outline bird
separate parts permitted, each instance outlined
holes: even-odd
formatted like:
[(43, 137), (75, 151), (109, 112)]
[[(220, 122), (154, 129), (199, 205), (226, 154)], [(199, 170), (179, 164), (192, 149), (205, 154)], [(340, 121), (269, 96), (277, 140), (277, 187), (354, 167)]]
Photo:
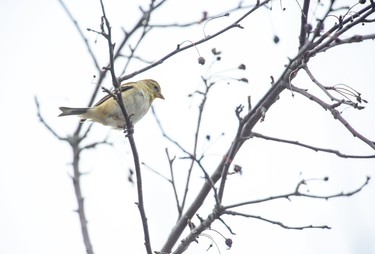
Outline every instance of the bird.
[[(145, 79), (134, 82), (125, 83), (120, 85), (120, 89), (126, 111), (133, 125), (139, 121), (148, 111), (155, 98), (164, 99), (160, 86), (154, 79)], [(112, 95), (108, 94), (99, 100), (94, 106), (81, 108), (59, 107), (62, 112), (59, 116), (76, 115), (80, 117), (82, 122), (89, 120), (117, 129), (126, 129), (125, 119), (117, 101), (113, 97)]]

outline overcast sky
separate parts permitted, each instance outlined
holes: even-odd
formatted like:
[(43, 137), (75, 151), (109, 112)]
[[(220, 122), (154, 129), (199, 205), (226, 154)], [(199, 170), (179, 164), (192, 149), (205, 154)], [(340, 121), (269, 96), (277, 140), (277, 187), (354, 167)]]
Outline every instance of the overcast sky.
[[(77, 214), (73, 211), (77, 207), (70, 175), (71, 150), (67, 144), (59, 141), (38, 121), (34, 99), (38, 96), (43, 116), (59, 135), (64, 137), (71, 134), (78, 122), (76, 117), (57, 118), (59, 106), (86, 106), (95, 85), (96, 70), (78, 33), (57, 1), (13, 1), (1, 0), (0, 5), (0, 81), (1, 85), (0, 100), (2, 123), (0, 135), (0, 254), (42, 254), (85, 253)], [(197, 50), (191, 49), (166, 61), (161, 65), (133, 79), (154, 78), (160, 83), (166, 100), (154, 101), (155, 110), (167, 132), (190, 151), (200, 97), (189, 98), (188, 94), (202, 88), (201, 79), (221, 70), (234, 69), (219, 75), (249, 79), (249, 84), (231, 81), (229, 86), (224, 81), (216, 87), (208, 101), (202, 125), (202, 136), (211, 135), (211, 141), (200, 141), (197, 151), (206, 153), (205, 165), (211, 173), (233, 139), (237, 125), (234, 109), (240, 104), (246, 104), (250, 94), (254, 105), (270, 87), (270, 76), (278, 77), (287, 61), (296, 54), (298, 27), (295, 21), (299, 8), (295, 1), (288, 3), (282, 1), (287, 11), (281, 12), (279, 2), (274, 3), (272, 12), (264, 10), (241, 23), (244, 28), (231, 30), (216, 39), (198, 47), (199, 53), (206, 58), (206, 66), (197, 65)], [(233, 217), (223, 217), (237, 235), (231, 235), (218, 221), (213, 224), (214, 228), (234, 241), (233, 248), (228, 251), (218, 233), (204, 232), (216, 240), (221, 253), (375, 253), (375, 185), (372, 179), (369, 185), (353, 197), (324, 200), (301, 199), (283, 200), (246, 208), (241, 211), (282, 222), (289, 226), (328, 225), (332, 230), (308, 229), (301, 231), (287, 230), (262, 221)], [(374, 159), (343, 159), (336, 156), (263, 140), (253, 139), (246, 143), (234, 163), (243, 166), (243, 175), (230, 177), (224, 203), (229, 204), (291, 192), (301, 179), (329, 177), (329, 182), (312, 181), (302, 189), (310, 193), (326, 195), (355, 190), (365, 182), (367, 175), (375, 179)], [(144, 253), (142, 230), (137, 208), (134, 204), (137, 199), (135, 187), (127, 181), (128, 169), (133, 167), (129, 146), (122, 133), (95, 124), (87, 142), (101, 140), (107, 137), (115, 145), (102, 147), (82, 153), (81, 170), (87, 174), (82, 179), (90, 231), (95, 253)], [(354, 137), (327, 112), (300, 96), (285, 92), (266, 115), (265, 121), (257, 125), (255, 131), (268, 135), (302, 142), (321, 147), (335, 149), (347, 154), (364, 155), (375, 154), (373, 150)], [(345, 108), (343, 114), (356, 130), (375, 141), (375, 43), (371, 41), (360, 45), (354, 44), (318, 56), (308, 64), (320, 81), (327, 85), (345, 83), (357, 89), (369, 103), (363, 111)], [(177, 213), (171, 185), (143, 166), (146, 208), (154, 250), (160, 250), (176, 220)], [(157, 60), (175, 49), (176, 45), (186, 41), (194, 41), (213, 33), (238, 17), (239, 13), (207, 23), (204, 32), (202, 26), (190, 29), (153, 30), (140, 49), (147, 60)], [(162, 138), (154, 117), (151, 112), (136, 125), (135, 137), (141, 160), (161, 174), (170, 177), (165, 148), (169, 149), (172, 155), (184, 156), (173, 144)], [(237, 4), (224, 1), (196, 1), (183, 3), (172, 1), (162, 8), (151, 21), (158, 24), (198, 20), (205, 9), (211, 14), (219, 13)], [(104, 40), (95, 34), (87, 32), (86, 28), (99, 29), (101, 15), (99, 1), (65, 1), (93, 47), (102, 67), (107, 63), (107, 48)], [(121, 26), (128, 30), (140, 15), (137, 3), (121, 3), (124, 1), (105, 1), (114, 32), (114, 41), (120, 41), (123, 36)], [(193, 243), (187, 253), (204, 253), (212, 241), (202, 235), (198, 244)], [(187, 166), (186, 161), (177, 161), (176, 172), (181, 192)], [(201, 171), (195, 170), (189, 203), (203, 182)], [(316, 91), (302, 72), (293, 84)], [(214, 47), (222, 51), (222, 61), (209, 68)], [(203, 218), (212, 210), (213, 198), (210, 197), (199, 213)], [(367, 33), (374, 31), (374, 26), (366, 25), (356, 31)], [(137, 62), (130, 66), (129, 72), (144, 67), (143, 63)], [(235, 69), (242, 62), (248, 67), (245, 71)], [(275, 45), (272, 38), (276, 33), (280, 38), (280, 43)], [(215, 247), (206, 253), (219, 253)]]

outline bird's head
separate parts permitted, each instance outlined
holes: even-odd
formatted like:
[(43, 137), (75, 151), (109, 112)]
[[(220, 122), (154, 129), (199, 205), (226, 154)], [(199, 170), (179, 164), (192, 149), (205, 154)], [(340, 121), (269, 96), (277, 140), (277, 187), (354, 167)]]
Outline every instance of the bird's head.
[(145, 84), (147, 90), (150, 92), (152, 100), (156, 98), (164, 99), (164, 96), (162, 95), (160, 85), (154, 80), (150, 79), (146, 79), (141, 81)]

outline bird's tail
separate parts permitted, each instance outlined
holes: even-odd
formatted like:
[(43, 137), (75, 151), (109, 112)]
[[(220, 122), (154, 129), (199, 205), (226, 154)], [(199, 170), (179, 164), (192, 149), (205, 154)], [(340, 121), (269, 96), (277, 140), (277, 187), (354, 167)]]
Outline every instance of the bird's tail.
[(59, 107), (59, 108), (62, 112), (59, 116), (76, 115), (82, 115), (86, 113), (90, 109), (88, 108), (75, 108), (63, 107)]

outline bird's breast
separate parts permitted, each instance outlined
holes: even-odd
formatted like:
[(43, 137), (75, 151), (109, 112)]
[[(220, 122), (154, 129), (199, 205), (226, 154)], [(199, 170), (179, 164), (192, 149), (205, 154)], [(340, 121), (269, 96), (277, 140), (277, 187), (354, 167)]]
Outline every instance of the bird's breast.
[(137, 122), (146, 114), (150, 107), (151, 103), (149, 97), (142, 90), (138, 90), (132, 92), (131, 96), (123, 96), (123, 98), (124, 104), (128, 114), (131, 118), (133, 125)]

